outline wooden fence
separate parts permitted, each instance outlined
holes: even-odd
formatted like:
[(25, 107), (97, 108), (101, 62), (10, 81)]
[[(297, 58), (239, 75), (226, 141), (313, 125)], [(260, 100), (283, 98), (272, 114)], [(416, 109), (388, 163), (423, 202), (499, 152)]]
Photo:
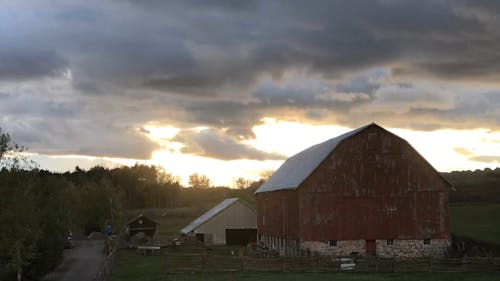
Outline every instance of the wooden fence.
[(106, 258), (101, 267), (99, 271), (94, 278), (93, 281), (105, 281), (109, 280), (112, 272), (116, 250), (114, 250)]
[(198, 254), (168, 254), (164, 256), (166, 271), (170, 273), (177, 272), (220, 272), (243, 271), (306, 272), (317, 272), (340, 271), (347, 270), (361, 272), (459, 272), (482, 271), (500, 271), (500, 258), (463, 258), (459, 259), (451, 258), (420, 258), (416, 259), (374, 258), (330, 257), (323, 256), (309, 257), (295, 257), (261, 258), (225, 256)]

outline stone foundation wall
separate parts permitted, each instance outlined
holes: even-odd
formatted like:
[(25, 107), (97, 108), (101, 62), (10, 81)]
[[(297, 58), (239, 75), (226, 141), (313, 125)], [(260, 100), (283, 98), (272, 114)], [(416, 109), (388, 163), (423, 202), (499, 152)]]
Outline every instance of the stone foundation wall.
[(323, 255), (348, 256), (354, 253), (357, 253), (361, 255), (365, 255), (365, 244), (366, 244), (365, 240), (338, 240), (336, 246), (330, 246), (328, 241), (324, 242), (325, 241), (306, 241), (301, 243), (301, 248), (308, 249), (313, 252)]
[[(338, 240), (336, 246), (330, 246), (329, 241), (306, 241), (299, 243), (295, 240), (289, 240), (282, 238), (262, 235), (260, 239), (260, 243), (272, 250), (276, 251), (283, 256), (314, 255), (314, 254), (340, 256), (348, 256), (355, 253), (362, 255), (366, 254), (366, 240)], [(451, 245), (451, 241), (446, 239), (432, 239), (428, 245), (424, 244), (424, 240), (393, 240), (393, 245), (387, 245), (387, 240), (376, 240), (376, 254), (380, 257), (398, 257), (402, 258), (411, 257), (423, 257), (430, 256), (439, 257), (444, 256)]]
[(428, 245), (424, 244), (424, 240), (394, 240), (393, 245), (387, 245), (387, 240), (377, 240), (376, 243), (377, 256), (384, 257), (419, 257), (432, 256), (437, 257), (441, 257), (445, 255), (448, 249), (451, 245), (451, 241), (446, 239), (432, 239)]

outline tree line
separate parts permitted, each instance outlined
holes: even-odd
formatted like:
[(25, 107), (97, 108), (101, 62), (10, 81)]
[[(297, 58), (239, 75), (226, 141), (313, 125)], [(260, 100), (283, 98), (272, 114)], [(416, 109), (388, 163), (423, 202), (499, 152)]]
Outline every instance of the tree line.
[(493, 169), (487, 168), (483, 170), (467, 171), (455, 171), (447, 173), (442, 173), (443, 177), (449, 181), (454, 186), (455, 190), (450, 193), (450, 203), (500, 203), (500, 168)]
[(75, 236), (88, 234), (94, 231), (101, 231), (106, 224), (112, 223), (115, 233), (122, 229), (127, 219), (126, 213), (127, 209), (150, 208), (165, 208), (198, 206), (209, 200), (238, 196), (251, 200), (253, 192), (264, 180), (253, 182), (242, 178), (235, 180), (234, 186), (239, 190), (234, 190), (227, 187), (213, 187), (210, 178), (200, 174), (192, 174), (189, 179), (189, 188), (182, 188), (178, 178), (158, 167), (137, 164), (131, 167), (124, 166), (112, 169), (99, 166), (86, 170), (76, 167), (73, 172), (57, 173), (41, 170), (23, 154), (25, 148), (12, 141), (10, 135), (0, 130), (0, 228), (0, 280), (35, 280), (55, 267), (61, 261), (64, 244), (70, 231)]

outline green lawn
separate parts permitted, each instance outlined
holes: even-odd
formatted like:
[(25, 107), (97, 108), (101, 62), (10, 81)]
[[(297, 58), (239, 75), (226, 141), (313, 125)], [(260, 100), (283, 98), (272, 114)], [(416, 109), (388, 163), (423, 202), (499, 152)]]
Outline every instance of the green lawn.
[(460, 236), (464, 236), (475, 239), (500, 244), (500, 204), (489, 204), (485, 205), (450, 205), (450, 220), (452, 233)]
[[(494, 243), (500, 244), (500, 204), (487, 204), (485, 205), (472, 204), (468, 205), (450, 205), (450, 215), (451, 229), (454, 234)], [(151, 217), (160, 223), (159, 234), (159, 239), (167, 239), (176, 237), (181, 229), (187, 225), (193, 220), (203, 213), (208, 208), (202, 208), (190, 209), (186, 208), (166, 209), (151, 209), (135, 210), (134, 213), (143, 213)]]
[[(375, 280), (405, 280), (409, 281), (416, 280), (500, 280), (500, 273), (394, 273), (390, 274), (384, 273), (375, 274), (353, 273), (203, 273), (183, 273), (166, 275), (164, 268), (165, 261), (162, 256), (139, 256), (132, 250), (120, 250), (116, 258), (112, 280), (116, 281), (159, 280), (227, 280), (264, 281), (299, 280), (303, 281), (314, 280)], [(500, 204), (491, 204), (487, 205), (450, 205), (450, 218), (452, 232), (458, 235), (500, 244)], [(158, 210), (152, 209), (143, 211), (155, 219), (160, 223), (160, 237), (165, 238), (175, 237), (180, 229), (202, 213), (203, 209), (191, 210)], [(229, 247), (214, 248), (215, 254), (227, 254), (233, 249)]]
[(177, 237), (179, 235), (179, 231), (211, 207), (205, 206), (200, 206), (196, 208), (191, 208), (183, 207), (168, 209), (156, 209), (152, 208), (148, 209), (137, 209), (129, 211), (129, 217), (134, 217), (139, 214), (143, 214), (149, 217), (159, 223), (158, 238), (161, 240), (166, 240)]

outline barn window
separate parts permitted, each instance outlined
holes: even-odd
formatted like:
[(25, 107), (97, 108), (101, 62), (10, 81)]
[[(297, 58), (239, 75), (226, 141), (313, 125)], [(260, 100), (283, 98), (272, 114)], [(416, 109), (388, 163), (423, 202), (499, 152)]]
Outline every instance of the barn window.
[(424, 245), (430, 245), (431, 243), (431, 239), (424, 239), (423, 241)]
[(394, 245), (394, 240), (392, 239), (390, 239), (386, 241), (386, 244), (390, 246)]
[(333, 247), (337, 246), (337, 240), (329, 240), (329, 246), (333, 246)]

